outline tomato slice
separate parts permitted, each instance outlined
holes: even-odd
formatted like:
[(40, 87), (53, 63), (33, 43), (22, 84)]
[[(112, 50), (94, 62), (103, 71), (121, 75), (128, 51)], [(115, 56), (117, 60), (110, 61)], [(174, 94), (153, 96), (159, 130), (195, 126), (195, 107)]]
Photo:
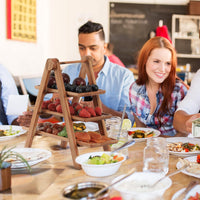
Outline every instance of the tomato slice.
[(185, 152), (189, 152), (189, 149), (187, 148), (185, 148)]
[(200, 165), (200, 154), (197, 155), (197, 161), (196, 159), (197, 163), (199, 163)]

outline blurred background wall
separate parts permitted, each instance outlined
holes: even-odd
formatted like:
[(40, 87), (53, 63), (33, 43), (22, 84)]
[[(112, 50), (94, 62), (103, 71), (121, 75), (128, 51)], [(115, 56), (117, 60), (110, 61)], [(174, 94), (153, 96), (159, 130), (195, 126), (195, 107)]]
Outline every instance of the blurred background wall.
[(106, 40), (108, 40), (109, 34), (109, 2), (117, 2), (153, 4), (186, 5), (190, 0), (168, 0), (167, 3), (162, 0), (131, 0), (127, 1), (121, 0), (116, 1), (108, 0), (72, 0), (37, 0), (37, 42), (33, 43), (11, 40), (6, 39), (6, 0), (0, 0), (0, 63), (7, 67), (14, 76), (22, 75), (39, 74), (43, 72), (45, 64), (47, 58), (57, 58), (61, 61), (74, 60), (79, 59), (77, 33), (80, 26), (88, 20), (92, 20), (101, 23), (104, 27), (106, 35)]

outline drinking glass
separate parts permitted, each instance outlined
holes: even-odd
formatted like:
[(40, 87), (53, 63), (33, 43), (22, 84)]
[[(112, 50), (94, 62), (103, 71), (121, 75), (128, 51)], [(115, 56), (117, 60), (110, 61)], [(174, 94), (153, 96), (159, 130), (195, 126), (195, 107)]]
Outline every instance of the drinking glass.
[[(116, 126), (112, 127), (111, 133), (111, 137), (115, 139), (118, 139), (118, 142), (114, 144), (111, 145), (111, 151), (116, 149), (117, 148), (121, 146), (128, 141), (128, 134), (127, 130), (123, 129), (122, 128), (121, 132), (119, 136), (120, 126), (121, 125), (114, 125)], [(128, 157), (128, 148), (124, 148), (124, 149), (117, 151), (120, 153), (121, 153), (126, 156), (127, 159)]]
[(164, 176), (168, 173), (169, 155), (169, 152), (167, 147), (167, 143), (165, 138), (158, 137), (154, 137), (152, 138), (148, 138), (147, 141), (147, 145), (144, 149), (143, 160), (143, 171), (162, 173), (160, 174)]
[[(112, 117), (108, 119), (106, 119), (106, 125), (108, 136), (109, 137), (114, 139), (118, 139), (118, 142), (114, 144), (111, 145), (111, 151), (121, 146), (126, 142), (128, 141), (128, 131), (126, 129), (122, 129), (120, 135), (119, 134), (120, 129), (121, 119), (120, 117)], [(124, 154), (127, 158), (128, 156), (128, 148), (126, 148), (119, 151), (117, 152)]]

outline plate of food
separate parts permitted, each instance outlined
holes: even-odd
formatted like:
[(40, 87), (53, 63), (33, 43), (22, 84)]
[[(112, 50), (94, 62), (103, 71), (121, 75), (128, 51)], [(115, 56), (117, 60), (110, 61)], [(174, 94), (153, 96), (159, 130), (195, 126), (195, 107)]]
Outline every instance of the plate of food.
[[(78, 127), (74, 130), (81, 131), (87, 131), (85, 132), (92, 131), (97, 131), (99, 130), (98, 123), (94, 122), (86, 122), (78, 121), (74, 121), (73, 123), (73, 127)], [(83, 130), (78, 130), (81, 129)], [(84, 126), (85, 124), (85, 128)]]
[(134, 127), (136, 128), (132, 128), (128, 130), (128, 135), (129, 139), (133, 139), (133, 137), (136, 142), (140, 141), (144, 141), (149, 138), (153, 137), (157, 137), (161, 134), (160, 131), (159, 131), (155, 129), (150, 128)]
[(7, 125), (0, 125), (0, 141), (4, 141), (10, 139), (14, 137), (19, 136), (26, 133), (27, 131), (28, 130), (24, 130), (21, 126)]
[(179, 160), (176, 165), (177, 169), (179, 169), (184, 165), (188, 163), (190, 164), (190, 166), (183, 170), (182, 169), (182, 173), (184, 173), (184, 174), (198, 178), (200, 178), (200, 154), (196, 156), (187, 157), (183, 159), (179, 159)]
[[(51, 157), (52, 153), (50, 151), (42, 149), (36, 148), (14, 148), (12, 151), (20, 154), (26, 159), (30, 166), (37, 164)], [(13, 169), (22, 168), (26, 167), (25, 163), (24, 163), (20, 160), (15, 158), (17, 157), (13, 156), (14, 157), (10, 157), (4, 161), (12, 163), (11, 164), (11, 168)]]
[[(197, 185), (193, 188), (192, 188), (183, 200), (196, 200), (200, 199), (200, 185)], [(176, 200), (177, 197), (183, 192), (185, 188), (182, 189), (178, 191), (173, 195), (172, 200)]]
[(167, 144), (169, 151), (170, 154), (176, 155), (180, 157), (190, 156), (200, 154), (200, 140), (195, 138), (181, 137), (171, 137), (166, 139), (168, 144)]

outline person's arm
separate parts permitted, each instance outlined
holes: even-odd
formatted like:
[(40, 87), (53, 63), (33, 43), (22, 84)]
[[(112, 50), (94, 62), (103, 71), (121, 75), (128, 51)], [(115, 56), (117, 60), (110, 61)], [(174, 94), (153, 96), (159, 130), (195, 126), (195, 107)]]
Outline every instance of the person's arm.
[[(104, 113), (108, 113), (114, 116), (117, 116), (122, 117), (122, 113), (124, 112), (117, 111), (109, 108), (103, 104), (102, 105), (102, 109)], [(125, 118), (128, 118), (126, 112), (125, 114)]]
[(11, 124), (12, 125), (19, 125), (18, 120), (17, 122), (18, 118), (17, 118), (13, 120)]
[(192, 132), (192, 121), (193, 121), (198, 118), (200, 118), (200, 113), (191, 115), (187, 114), (185, 111), (179, 110), (177, 111), (176, 111), (174, 116), (173, 125), (176, 130), (182, 134), (186, 134), (186, 135)]

